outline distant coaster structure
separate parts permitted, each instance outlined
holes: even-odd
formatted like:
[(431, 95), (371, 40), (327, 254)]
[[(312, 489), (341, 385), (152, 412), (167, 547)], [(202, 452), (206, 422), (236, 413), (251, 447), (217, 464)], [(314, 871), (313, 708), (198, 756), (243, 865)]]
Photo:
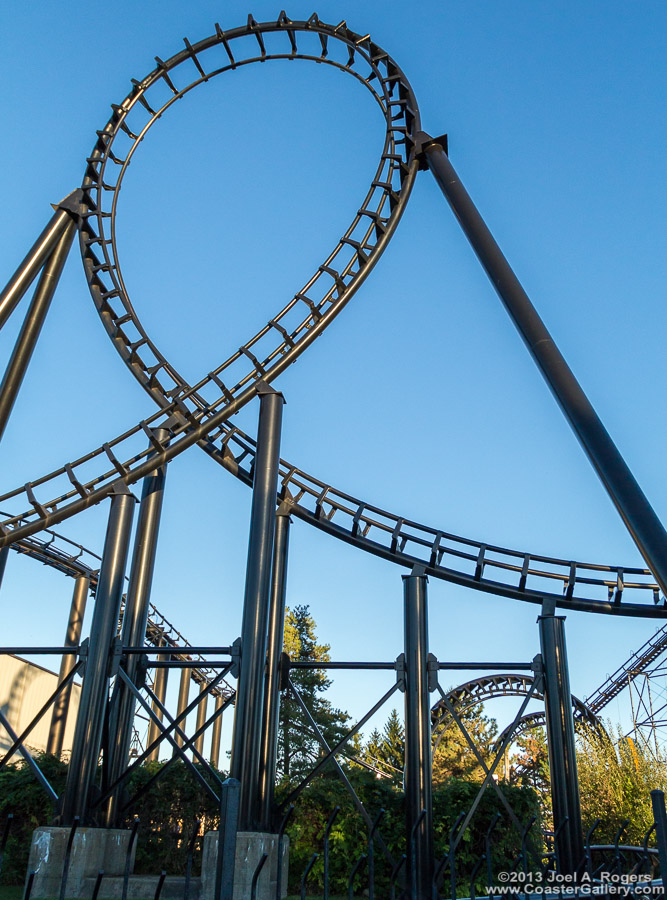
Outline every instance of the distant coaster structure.
[[(444, 711), (454, 706), (437, 681), (440, 670), (509, 670), (530, 673), (518, 722), (531, 698), (544, 696), (557, 850), (562, 871), (575, 871), (583, 854), (572, 715), (563, 621), (556, 608), (626, 616), (667, 618), (667, 534), (468, 195), (448, 157), (446, 136), (432, 137), (422, 129), (416, 97), (400, 66), (368, 36), (322, 22), (316, 15), (297, 22), (282, 12), (276, 21), (258, 23), (251, 15), (242, 27), (215, 32), (163, 61), (133, 86), (97, 135), (81, 186), (56, 205), (54, 215), (0, 295), (1, 328), (33, 283), (37, 282), (0, 389), (0, 435), (4, 432), (74, 237), (78, 235), (86, 279), (104, 328), (128, 368), (159, 408), (129, 430), (59, 468), (0, 495), (0, 505), (17, 511), (0, 517), (0, 553), (101, 502), (110, 501), (109, 523), (99, 572), (89, 642), (59, 649), (77, 661), (58, 689), (83, 672), (82, 691), (67, 786), (57, 808), (60, 821), (118, 822), (129, 805), (124, 793), (135, 704), (144, 705), (160, 734), (184, 760), (198, 739), (234, 699), (235, 710), (231, 774), (240, 784), (239, 819), (242, 830), (269, 830), (279, 813), (273, 797), (280, 687), (296, 692), (288, 672), (305, 664), (285, 659), (281, 651), (291, 517), (405, 568), (405, 650), (393, 661), (329, 662), (329, 668), (393, 670), (395, 684), (346, 737), (348, 741), (397, 689), (405, 694), (406, 757), (405, 762), (406, 834), (413, 837), (406, 867), (418, 897), (430, 896), (435, 871), (430, 777), (432, 692), (439, 692)], [(642, 555), (647, 568), (579, 562), (505, 548), (418, 523), (354, 497), (279, 458), (283, 397), (271, 385), (328, 326), (363, 284), (395, 232), (419, 170), (430, 170)], [(297, 60), (330, 66), (358, 80), (384, 115), (385, 141), (369, 190), (328, 257), (261, 330), (193, 385), (183, 377), (153, 342), (136, 313), (123, 277), (116, 241), (117, 204), (125, 175), (145, 135), (179, 99), (212, 79), (252, 63)], [(198, 703), (215, 691), (223, 700), (189, 739), (180, 726), (192, 703), (171, 719), (155, 691), (145, 687), (146, 670), (187, 666), (173, 645), (145, 648), (151, 589), (167, 463), (195, 444), (253, 490), (241, 638), (225, 646), (180, 649), (203, 658), (218, 674), (206, 682)], [(428, 652), (427, 576), (485, 592), (540, 604), (540, 655), (527, 662), (440, 662)], [(258, 396), (259, 421), (256, 439), (231, 424), (232, 416)], [(125, 580), (135, 502), (130, 486), (142, 482), (142, 492), (126, 591)], [(294, 796), (344, 748), (328, 748)], [(105, 756), (105, 789), (93, 792), (100, 752)], [(227, 675), (239, 679), (233, 698), (220, 689)]]

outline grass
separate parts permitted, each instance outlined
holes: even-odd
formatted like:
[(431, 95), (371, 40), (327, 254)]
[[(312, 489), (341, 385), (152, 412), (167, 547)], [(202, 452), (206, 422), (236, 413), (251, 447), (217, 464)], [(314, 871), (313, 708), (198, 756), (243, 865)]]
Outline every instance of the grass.
[[(22, 900), (24, 887), (21, 885), (0, 885), (0, 900)], [(300, 894), (291, 894), (285, 900), (300, 900)], [(321, 900), (321, 895), (307, 895), (307, 900)], [(347, 900), (341, 894), (334, 896), (330, 896), (330, 900)]]
[[(0, 885), (0, 900), (22, 900), (24, 890), (23, 885)], [(291, 894), (285, 900), (300, 900), (300, 894)], [(307, 895), (307, 900), (321, 900), (321, 895)], [(341, 895), (330, 896), (330, 900), (347, 900)]]
[(21, 900), (23, 893), (23, 885), (0, 885), (0, 900)]

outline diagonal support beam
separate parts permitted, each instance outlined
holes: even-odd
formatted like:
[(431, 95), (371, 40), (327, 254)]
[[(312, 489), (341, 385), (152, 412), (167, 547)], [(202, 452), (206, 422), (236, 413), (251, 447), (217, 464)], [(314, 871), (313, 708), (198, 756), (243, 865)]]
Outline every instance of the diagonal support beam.
[(667, 533), (579, 383), (561, 353), (460, 180), (442, 145), (425, 133), (420, 133), (422, 158), (430, 169), (518, 331), (556, 399), (645, 561), (659, 584), (663, 594), (667, 596)]
[(330, 749), (329, 753), (321, 759), (310, 773), (306, 777), (289, 795), (280, 805), (280, 809), (285, 809), (302, 791), (324, 767), (348, 742), (363, 726), (384, 704), (400, 687), (397, 682), (381, 698), (334, 747)]
[(506, 737), (497, 752), (489, 769), (464, 725), (440, 685), (437, 686), (445, 706), (457, 725), (472, 750), (485, 773), (485, 777), (472, 805), (464, 821), (455, 838), (454, 851), (464, 834), (477, 808), (487, 786), (492, 784), (520, 835), (523, 829), (518, 819), (501, 790), (493, 779), (493, 775), (498, 765), (510, 743), (517, 725), (522, 717), (529, 702), (536, 691), (537, 680), (536, 678), (523, 701), (519, 710), (512, 723), (506, 731)]
[[(333, 764), (337, 774), (342, 781), (351, 796), (354, 805), (364, 820), (368, 828), (372, 829), (374, 823), (345, 773), (335, 757), (333, 757)], [(289, 680), (289, 685), (298, 704), (308, 721), (320, 745), (326, 754), (331, 754), (331, 749), (313, 717), (299, 693), (291, 680)], [(386, 858), (391, 866), (396, 864), (379, 832), (377, 832), (377, 837)]]

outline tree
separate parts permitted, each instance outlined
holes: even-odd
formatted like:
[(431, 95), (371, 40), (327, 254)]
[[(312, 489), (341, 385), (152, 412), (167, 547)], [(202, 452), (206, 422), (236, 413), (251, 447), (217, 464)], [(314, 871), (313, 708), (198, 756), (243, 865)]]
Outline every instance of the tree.
[[(577, 758), (583, 824), (585, 829), (591, 827), (597, 818), (601, 820), (594, 837), (594, 843), (613, 841), (622, 821), (630, 820), (622, 843), (641, 845), (646, 832), (653, 822), (650, 793), (654, 789), (667, 790), (667, 758), (650, 753), (646, 748), (632, 738), (623, 736), (621, 729), (617, 725), (614, 742), (603, 733), (589, 729), (579, 735), (579, 750)], [(614, 733), (608, 728), (609, 736)]]
[[(278, 774), (289, 780), (300, 779), (315, 763), (323, 751), (312, 727), (290, 688), (283, 692), (281, 699), (278, 751)], [(291, 669), (290, 678), (301, 699), (312, 716), (326, 741), (330, 747), (339, 741), (345, 731), (344, 725), (350, 719), (347, 713), (334, 707), (323, 695), (332, 683), (324, 669), (313, 668)], [(300, 605), (286, 611), (284, 641), (284, 650), (293, 661), (329, 661), (330, 645), (317, 643), (316, 624), (307, 605)]]
[(402, 785), (403, 778), (405, 747), (405, 738), (404, 727), (395, 708), (385, 724), (382, 735), (376, 728), (371, 734), (361, 753), (361, 758), (380, 773), (388, 777), (397, 786)]
[[(485, 773), (456, 722), (446, 712), (434, 732), (433, 757), (433, 785), (439, 785), (453, 778), (476, 781), (483, 781)], [(456, 711), (486, 765), (490, 767), (497, 731), (497, 724), (495, 720), (484, 715), (481, 703), (463, 710)]]

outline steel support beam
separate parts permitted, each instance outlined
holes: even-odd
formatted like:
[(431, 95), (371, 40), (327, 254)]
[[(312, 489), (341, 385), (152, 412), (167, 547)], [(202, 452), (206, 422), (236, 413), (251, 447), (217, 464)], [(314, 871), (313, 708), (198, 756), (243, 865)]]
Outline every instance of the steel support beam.
[(261, 749), (265, 659), (267, 644), (270, 578), (274, 533), (283, 396), (267, 386), (259, 388), (260, 406), (257, 446), (253, 472), (253, 490), (241, 640), (241, 658), (235, 710), (231, 766), (231, 777), (240, 781), (240, 829), (245, 831), (256, 830), (259, 812), (259, 768)]
[(271, 831), (274, 804), (274, 792), (276, 773), (280, 700), (280, 664), (283, 648), (290, 523), (288, 511), (280, 509), (276, 516), (270, 600), (267, 657), (259, 779), (260, 783), (260, 828), (266, 831)]
[[(220, 757), (221, 739), (223, 712), (214, 721), (212, 730), (211, 745), (209, 757), (210, 762), (213, 767), (219, 768)], [(224, 703), (224, 698), (222, 694), (218, 694), (216, 698), (215, 709), (216, 711), (222, 707)]]
[[(155, 671), (155, 677), (153, 690), (159, 703), (164, 705), (166, 694), (168, 674), (168, 668), (157, 668)], [(160, 735), (160, 727), (158, 723), (155, 719), (151, 718), (148, 729), (147, 744), (149, 745), (155, 741)], [(158, 761), (160, 753), (160, 745), (158, 744), (148, 757), (148, 761)], [(153, 706), (153, 710), (159, 720), (162, 721), (162, 713), (158, 705), (154, 701)], [(159, 642), (164, 646), (164, 639)]]
[[(122, 647), (142, 647), (145, 642), (161, 515), (163, 503), (167, 467), (165, 463), (143, 479), (141, 498), (122, 627)], [(110, 739), (111, 757), (108, 775), (108, 783), (113, 783), (128, 765), (136, 701), (121, 679), (117, 679), (112, 697)], [(129, 654), (124, 661), (125, 672), (136, 685), (142, 659), (139, 655)], [(117, 792), (111, 797), (107, 812), (107, 825), (112, 826), (116, 817), (121, 793)], [(155, 438), (160, 442), (167, 441), (170, 433), (165, 427), (155, 430)]]
[(434, 840), (433, 836), (431, 726), (428, 663), (429, 652), (428, 633), (427, 580), (426, 575), (414, 573), (403, 577), (404, 595), (405, 708), (405, 768), (404, 773), (405, 793), (408, 881), (414, 893), (412, 900), (431, 900), (434, 869)]
[(61, 813), (61, 824), (73, 825), (74, 818), (78, 816), (83, 824), (87, 822), (90, 790), (95, 778), (101, 746), (103, 723), (108, 697), (110, 652), (116, 635), (124, 584), (124, 578), (129, 546), (135, 499), (130, 492), (112, 494), (110, 511), (91, 627), (86, 667), (83, 681), (68, 774)]
[[(86, 575), (80, 575), (76, 578), (65, 638), (65, 647), (79, 647), (82, 628), (90, 585), (90, 578)], [(72, 687), (70, 682), (58, 696), (54, 704), (47, 744), (46, 752), (55, 756), (60, 757), (63, 747), (63, 743), (70, 703)], [(65, 654), (61, 661), (58, 684), (61, 684), (76, 665), (77, 661), (75, 654)]]
[(10, 549), (9, 545), (0, 550), (0, 588), (3, 581)]
[(2, 438), (48, 311), (69, 252), (76, 229), (76, 222), (68, 214), (68, 219), (51, 254), (45, 264), (0, 386), (0, 439)]
[[(207, 703), (207, 694), (200, 699), (197, 709), (196, 726), (196, 732), (200, 731), (206, 721)], [(196, 739), (194, 743), (194, 748), (199, 754), (203, 754), (205, 733), (203, 731)], [(206, 688), (206, 684), (202, 681), (199, 692), (200, 696)]]
[(559, 870), (562, 874), (574, 874), (584, 858), (584, 848), (576, 758), (574, 724), (565, 639), (564, 618), (551, 615), (542, 615), (538, 619), (543, 670), (548, 749), (554, 824)]
[(659, 584), (663, 594), (667, 597), (667, 533), (561, 353), (461, 182), (442, 146), (427, 135), (421, 134), (424, 158), (499, 296), (571, 426), (648, 566)]
[(66, 229), (72, 222), (72, 218), (79, 215), (82, 195), (81, 189), (76, 189), (57, 206), (54, 214), (0, 295), (0, 330), (2, 328), (32, 283)]
[[(177, 705), (177, 719), (185, 710), (189, 703), (189, 697), (191, 678), (191, 669), (184, 668), (181, 672)], [(176, 739), (179, 746), (183, 746), (183, 742), (177, 734)], [(186, 720), (183, 720), (181, 729), (186, 730)], [(176, 749), (174, 750), (173, 756), (178, 756)]]

